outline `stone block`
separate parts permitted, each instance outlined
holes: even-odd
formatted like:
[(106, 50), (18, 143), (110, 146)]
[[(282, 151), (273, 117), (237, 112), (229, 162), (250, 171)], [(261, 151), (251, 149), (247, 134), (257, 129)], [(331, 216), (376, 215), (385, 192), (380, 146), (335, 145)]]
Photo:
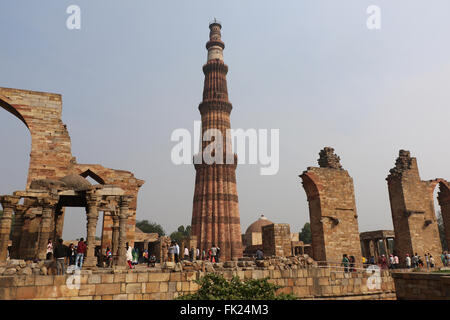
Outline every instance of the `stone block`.
[(137, 282), (137, 274), (135, 273), (129, 273), (127, 274), (126, 275), (126, 283), (133, 283)]
[(149, 273), (148, 276), (148, 281), (151, 282), (164, 282), (169, 281), (171, 274), (169, 273)]
[(93, 274), (89, 276), (88, 280), (88, 284), (100, 284), (102, 279), (101, 275), (99, 274)]
[(160, 283), (156, 282), (150, 282), (146, 284), (146, 288), (145, 293), (155, 293), (160, 291)]
[(104, 284), (99, 284), (95, 285), (95, 294), (103, 296), (104, 295), (117, 295), (121, 293), (121, 284), (119, 283), (113, 283), (111, 284), (108, 283)]
[(101, 277), (101, 283), (104, 284), (113, 283), (114, 281), (115, 275), (113, 274), (103, 274)]
[(53, 285), (53, 276), (45, 276), (37, 275), (39, 276), (35, 276), (35, 285), (38, 286), (44, 286)]
[(35, 286), (29, 286), (25, 287), (18, 287), (16, 291), (16, 294), (15, 299), (20, 300), (25, 300), (32, 299), (36, 298), (36, 294), (37, 290)]

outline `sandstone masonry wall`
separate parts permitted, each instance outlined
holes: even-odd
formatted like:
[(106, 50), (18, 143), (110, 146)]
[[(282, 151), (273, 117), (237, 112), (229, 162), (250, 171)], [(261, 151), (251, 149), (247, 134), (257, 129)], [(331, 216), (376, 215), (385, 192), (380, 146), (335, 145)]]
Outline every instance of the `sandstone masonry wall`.
[(450, 275), (434, 273), (421, 273), (417, 272), (399, 273), (391, 273), (395, 283), (397, 299), (402, 300), (450, 300)]
[[(45, 299), (68, 300), (123, 300), (127, 299), (142, 300), (166, 300), (175, 298), (181, 295), (198, 291), (198, 284), (194, 281), (206, 273), (200, 271), (164, 272), (155, 270), (151, 272), (147, 271), (141, 272), (134, 270), (124, 270), (113, 273), (95, 274), (80, 274), (80, 289), (71, 289), (66, 285), (67, 279), (71, 275), (59, 276), (30, 275), (0, 276), (0, 299), (12, 300)], [(241, 270), (219, 271), (225, 278), (230, 279), (235, 275), (242, 280), (269, 277), (271, 282), (284, 287), (278, 291), (293, 294), (302, 299), (395, 299), (395, 285), (388, 271), (382, 271), (380, 289), (368, 289), (367, 280), (371, 275), (365, 272), (346, 273), (319, 268), (306, 268), (304, 269), (278, 270)]]

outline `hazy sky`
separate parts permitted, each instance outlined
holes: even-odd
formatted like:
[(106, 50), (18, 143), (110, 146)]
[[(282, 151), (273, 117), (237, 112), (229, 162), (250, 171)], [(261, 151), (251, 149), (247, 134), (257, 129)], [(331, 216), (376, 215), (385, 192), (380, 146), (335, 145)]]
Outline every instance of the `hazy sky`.
[[(228, 80), (229, 97), (233, 105), (231, 123), (233, 128), (280, 129), (280, 170), (276, 176), (260, 176), (259, 165), (238, 165), (237, 178), (242, 231), (263, 213), (272, 221), (291, 224), (291, 232), (297, 232), (309, 218), (308, 204), (299, 176), (308, 166), (317, 166), (318, 153), (325, 146), (333, 146), (341, 159), (341, 163), (354, 179), (360, 231), (393, 228), (385, 179), (401, 148), (410, 150), (417, 159), (422, 179), (450, 178), (449, 158), (450, 80), (449, 1), (376, 0), (332, 1), (313, 0), (271, 1), (254, 0), (200, 1), (118, 1), (56, 0), (50, 1), (16, 0), (0, 2), (0, 86), (57, 93), (63, 95), (63, 118), (72, 139), (72, 151), (79, 163), (98, 163), (107, 167), (132, 171), (136, 177), (146, 181), (139, 194), (137, 218), (160, 223), (168, 233), (191, 222), (195, 172), (193, 165), (173, 165), (169, 154), (175, 143), (170, 141), (172, 130), (179, 128), (193, 130), (194, 120), (201, 120), (197, 105), (201, 102), (204, 76), (201, 69), (206, 60), (205, 44), (209, 34), (208, 24), (215, 16), (223, 23), (222, 38), (226, 44), (224, 58), (229, 67)], [(0, 111), (0, 195), (25, 188), (31, 139), (25, 126), (6, 111)], [(85, 237), (85, 216), (81, 209), (68, 211), (63, 238)], [(66, 9), (71, 3), (81, 7), (81, 30), (68, 30)], [(369, 30), (366, 26), (368, 5), (378, 5), (381, 9), (381, 30)]]

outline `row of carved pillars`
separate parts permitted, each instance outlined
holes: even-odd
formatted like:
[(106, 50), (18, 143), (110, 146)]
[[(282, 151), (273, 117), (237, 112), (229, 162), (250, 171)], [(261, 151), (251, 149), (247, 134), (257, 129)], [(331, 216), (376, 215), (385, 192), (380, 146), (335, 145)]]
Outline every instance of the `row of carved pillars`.
[[(19, 250), (21, 238), (21, 233), (24, 221), (24, 211), (18, 203), (20, 198), (13, 196), (4, 196), (0, 198), (3, 209), (3, 214), (0, 223), (0, 261), (6, 261), (7, 257), (8, 244), (10, 237), (12, 222), (12, 218), (15, 211), (15, 220), (12, 237), (11, 257), (16, 258), (21, 258), (16, 254)], [(126, 249), (127, 235), (126, 231), (127, 225), (129, 206), (131, 199), (129, 196), (120, 196), (119, 201), (119, 209), (118, 214), (113, 214), (113, 219), (114, 223), (113, 228), (112, 249), (114, 254), (117, 254), (116, 264), (121, 265), (125, 265), (126, 261)], [(55, 210), (58, 203), (58, 198), (46, 197), (37, 201), (37, 205), (42, 206), (42, 213), (41, 222), (39, 228), (39, 236), (37, 246), (37, 258), (40, 260), (45, 260), (48, 240), (51, 239), (54, 230), (55, 224), (52, 224), (55, 214)], [(87, 239), (88, 246), (84, 265), (87, 267), (95, 267), (97, 263), (97, 259), (95, 256), (95, 239), (98, 216), (99, 197), (95, 195), (88, 195), (87, 200)]]

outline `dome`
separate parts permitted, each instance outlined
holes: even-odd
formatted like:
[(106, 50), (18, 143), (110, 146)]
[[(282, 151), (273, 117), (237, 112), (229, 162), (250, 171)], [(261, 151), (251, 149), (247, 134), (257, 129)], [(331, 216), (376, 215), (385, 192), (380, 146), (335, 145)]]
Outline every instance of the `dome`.
[(263, 215), (261, 215), (261, 217), (256, 221), (251, 224), (247, 229), (245, 234), (248, 234), (256, 232), (261, 233), (262, 233), (262, 227), (267, 225), (274, 224)]
[(77, 191), (83, 191), (90, 190), (92, 187), (91, 183), (87, 180), (81, 176), (76, 174), (70, 174), (60, 179), (60, 181), (64, 182), (66, 187), (66, 188), (71, 189)]

